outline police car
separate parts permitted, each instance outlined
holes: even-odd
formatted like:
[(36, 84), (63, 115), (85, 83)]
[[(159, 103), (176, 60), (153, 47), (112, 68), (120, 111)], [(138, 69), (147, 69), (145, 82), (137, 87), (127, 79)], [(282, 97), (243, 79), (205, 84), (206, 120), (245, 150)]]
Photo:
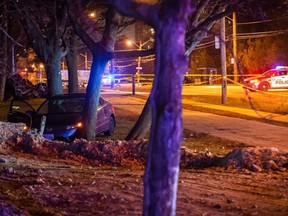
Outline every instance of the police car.
[(244, 80), (244, 88), (248, 88), (248, 89), (253, 91), (254, 90), (268, 91), (269, 89), (284, 88), (288, 88), (288, 67), (286, 66), (279, 66), (274, 69), (269, 70), (258, 76), (248, 78)]
[(114, 76), (113, 74), (105, 73), (104, 73), (102, 77), (102, 85), (105, 86), (112, 86), (114, 81)]

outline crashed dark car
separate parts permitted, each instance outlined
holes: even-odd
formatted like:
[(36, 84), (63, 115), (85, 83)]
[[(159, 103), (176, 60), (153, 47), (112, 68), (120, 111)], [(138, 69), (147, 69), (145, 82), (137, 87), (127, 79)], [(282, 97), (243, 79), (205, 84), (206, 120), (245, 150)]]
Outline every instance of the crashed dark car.
[[(45, 116), (46, 120), (43, 136), (48, 139), (55, 139), (59, 140), (70, 141), (80, 136), (81, 130), (83, 126), (82, 118), (85, 100), (85, 93), (73, 93), (69, 94), (56, 95), (45, 100), (36, 111), (32, 107), (27, 101), (21, 100), (12, 100), (7, 117), (7, 121), (16, 123), (21, 122), (25, 123), (28, 128), (37, 128), (39, 131), (42, 117)], [(97, 122), (95, 130), (97, 134), (103, 133), (107, 136), (111, 136), (114, 132), (114, 129), (116, 125), (114, 108), (112, 104), (100, 97), (97, 113)]]

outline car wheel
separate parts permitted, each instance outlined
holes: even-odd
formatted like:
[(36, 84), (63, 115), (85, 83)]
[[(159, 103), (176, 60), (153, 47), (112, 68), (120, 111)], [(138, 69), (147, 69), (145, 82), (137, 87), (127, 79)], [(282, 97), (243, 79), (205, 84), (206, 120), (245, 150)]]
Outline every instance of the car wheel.
[(106, 136), (110, 136), (114, 134), (115, 125), (115, 121), (113, 116), (110, 116), (109, 125), (109, 130), (105, 131), (104, 134)]
[(259, 90), (264, 91), (268, 91), (270, 87), (269, 83), (267, 82), (261, 82), (259, 85)]

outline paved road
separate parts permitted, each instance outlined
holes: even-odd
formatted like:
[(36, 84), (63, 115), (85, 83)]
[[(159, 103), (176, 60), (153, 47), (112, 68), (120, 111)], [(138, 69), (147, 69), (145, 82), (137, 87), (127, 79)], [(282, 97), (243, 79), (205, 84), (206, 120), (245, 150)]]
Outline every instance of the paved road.
[[(266, 147), (273, 147), (288, 151), (288, 127), (284, 127), (272, 125), (255, 121), (241, 119), (200, 112), (187, 110), (183, 110), (183, 120), (184, 128), (192, 131), (199, 132), (204, 132), (214, 136), (223, 138), (234, 141), (242, 142), (248, 145)], [(113, 95), (107, 94), (105, 97), (113, 103), (115, 107), (118, 107), (128, 111), (133, 112), (140, 114), (144, 105), (145, 101), (141, 99), (134, 97), (130, 95), (125, 96)]]

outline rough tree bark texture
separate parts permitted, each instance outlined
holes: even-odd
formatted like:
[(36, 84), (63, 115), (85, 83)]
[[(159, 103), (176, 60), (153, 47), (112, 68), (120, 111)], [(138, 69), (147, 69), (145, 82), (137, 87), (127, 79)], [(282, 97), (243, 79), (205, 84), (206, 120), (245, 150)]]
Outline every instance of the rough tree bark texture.
[(70, 34), (70, 36), (67, 43), (68, 43), (68, 52), (66, 56), (65, 56), (67, 64), (68, 72), (68, 92), (70, 93), (74, 93), (78, 91), (78, 84), (77, 61), (78, 45), (77, 38), (74, 32)]
[[(6, 79), (8, 71), (7, 72), (8, 57), (7, 59), (8, 51), (7, 53), (8, 46), (8, 42), (7, 35), (2, 32), (0, 37), (1, 41), (0, 50), (0, 90), (0, 101), (3, 101), (4, 99), (5, 91), (5, 87)], [(7, 9), (7, 2), (3, 4), (3, 11), (2, 16), (3, 20), (2, 27), (4, 31), (8, 32), (8, 28)]]
[(157, 72), (151, 95), (152, 117), (152, 121), (148, 159), (146, 166), (144, 181), (145, 188), (144, 191), (144, 215), (174, 215), (176, 208), (176, 196), (178, 179), (179, 165), (179, 154), (182, 137), (182, 98), (181, 94), (184, 75), (187, 70), (188, 60), (184, 54), (185, 32), (187, 15), (186, 6), (189, 10), (188, 1), (175, 1), (174, 3), (170, 1), (162, 11), (166, 16), (161, 22), (157, 23), (155, 43), (156, 49), (156, 70)]

